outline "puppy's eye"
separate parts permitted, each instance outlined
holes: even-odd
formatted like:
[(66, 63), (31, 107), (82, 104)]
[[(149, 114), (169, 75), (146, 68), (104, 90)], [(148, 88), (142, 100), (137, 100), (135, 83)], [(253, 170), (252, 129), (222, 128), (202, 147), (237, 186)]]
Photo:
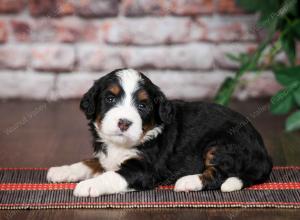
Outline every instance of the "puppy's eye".
[(107, 96), (109, 97), (105, 97), (107, 98), (105, 99), (107, 103), (115, 103), (116, 102), (116, 98), (113, 96)]
[(140, 110), (144, 110), (146, 107), (146, 105), (142, 103), (138, 104), (138, 109)]

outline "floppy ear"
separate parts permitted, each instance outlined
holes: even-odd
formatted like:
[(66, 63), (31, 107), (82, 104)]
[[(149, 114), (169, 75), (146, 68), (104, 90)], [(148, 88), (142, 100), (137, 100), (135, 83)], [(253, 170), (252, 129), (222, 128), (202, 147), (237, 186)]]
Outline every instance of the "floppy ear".
[(155, 99), (155, 101), (158, 105), (158, 114), (161, 121), (166, 124), (170, 124), (174, 120), (175, 114), (175, 109), (173, 105), (160, 90), (158, 90), (158, 94)]
[(86, 92), (81, 100), (80, 105), (80, 109), (84, 112), (87, 119), (90, 120), (95, 118), (96, 112), (96, 101), (97, 95), (99, 88), (97, 88), (96, 81), (93, 86)]

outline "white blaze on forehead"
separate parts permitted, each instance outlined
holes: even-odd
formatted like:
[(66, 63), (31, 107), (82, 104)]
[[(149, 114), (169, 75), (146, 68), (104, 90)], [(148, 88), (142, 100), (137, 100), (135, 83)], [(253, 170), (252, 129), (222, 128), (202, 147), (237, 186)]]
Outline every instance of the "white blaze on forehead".
[(135, 70), (131, 69), (126, 69), (118, 72), (117, 75), (120, 79), (120, 82), (121, 86), (125, 93), (125, 97), (123, 103), (125, 105), (130, 105), (132, 101), (132, 95), (136, 90), (138, 86), (138, 84), (141, 80), (142, 79), (140, 73)]
[[(104, 142), (108, 145), (112, 144), (119, 147), (128, 148), (132, 147), (138, 144), (140, 140), (143, 131), (142, 128), (142, 120), (138, 111), (134, 104), (133, 96), (134, 92), (138, 89), (138, 84), (142, 79), (140, 73), (132, 69), (126, 69), (124, 70), (119, 70), (116, 74), (119, 78), (120, 85), (124, 92), (124, 96), (115, 106), (105, 113), (105, 115), (102, 120), (101, 127), (100, 129), (96, 127), (100, 136)], [(120, 119), (126, 119), (132, 123), (126, 131), (120, 131), (118, 124)]]

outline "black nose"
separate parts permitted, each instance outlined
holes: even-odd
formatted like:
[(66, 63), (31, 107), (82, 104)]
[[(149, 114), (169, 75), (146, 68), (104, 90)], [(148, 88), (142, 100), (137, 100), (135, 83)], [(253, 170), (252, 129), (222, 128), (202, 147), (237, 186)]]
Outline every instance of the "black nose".
[(132, 122), (126, 119), (119, 119), (118, 126), (122, 132), (127, 131), (125, 130), (129, 130), (128, 129), (132, 123)]

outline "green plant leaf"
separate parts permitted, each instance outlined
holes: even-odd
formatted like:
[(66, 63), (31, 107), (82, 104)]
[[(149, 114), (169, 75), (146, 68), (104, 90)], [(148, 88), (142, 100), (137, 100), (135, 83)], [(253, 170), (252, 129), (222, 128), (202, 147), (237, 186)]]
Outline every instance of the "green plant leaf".
[(294, 38), (292, 34), (288, 34), (288, 35), (282, 37), (281, 40), (282, 45), (283, 49), (285, 52), (288, 58), (291, 65), (295, 65), (296, 55), (296, 43)]
[(235, 54), (228, 53), (227, 52), (226, 57), (233, 61), (240, 62), (241, 60), (240, 56)]
[(299, 18), (293, 22), (295, 23), (292, 28), (294, 33), (296, 37), (296, 38), (300, 39), (300, 19)]
[(274, 70), (275, 76), (277, 81), (281, 83), (282, 85), (287, 86), (291, 85), (292, 84), (296, 81), (300, 82), (300, 66), (294, 66), (296, 67), (291, 67), (287, 68), (279, 69)]
[(245, 0), (236, 0), (236, 3), (240, 6), (244, 8), (246, 10), (250, 12), (254, 12), (259, 10), (264, 7), (262, 6), (267, 3), (263, 2), (265, 1), (257, 0), (251, 0), (253, 1)]
[(300, 108), (300, 87), (294, 91), (294, 95), (295, 101)]
[(280, 91), (275, 95), (272, 97), (270, 105), (270, 109), (273, 114), (285, 114), (287, 113), (295, 106), (294, 91), (298, 88), (299, 84), (300, 83), (295, 83), (290, 86)]
[[(281, 1), (277, 0), (250, 0), (236, 0), (236, 3), (247, 11), (252, 12), (260, 12), (261, 16), (261, 20), (266, 20), (266, 19), (270, 20), (274, 17), (271, 16), (273, 12), (279, 11), (281, 5)], [(274, 12), (274, 15), (275, 17), (275, 13)]]
[(296, 111), (298, 112), (295, 112), (287, 118), (285, 126), (286, 131), (293, 131), (299, 129), (300, 129), (300, 111)]
[(227, 78), (223, 83), (220, 88), (217, 94), (214, 99), (215, 102), (222, 105), (228, 105), (228, 104), (233, 93), (235, 88), (236, 82), (236, 80), (232, 78)]

